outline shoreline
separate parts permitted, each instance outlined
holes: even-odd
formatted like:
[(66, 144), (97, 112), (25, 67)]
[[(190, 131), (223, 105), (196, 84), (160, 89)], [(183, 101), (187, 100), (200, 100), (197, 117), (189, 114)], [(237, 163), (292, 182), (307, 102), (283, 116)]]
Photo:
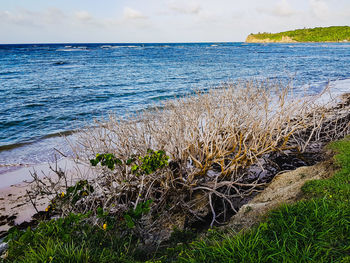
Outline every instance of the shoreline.
[(65, 156), (69, 156), (72, 154), (66, 139), (72, 140), (72, 135), (69, 135), (69, 137), (61, 136), (58, 133), (57, 136), (53, 136), (47, 135), (40, 139), (36, 140), (32, 142), (25, 143), (17, 143), (10, 145), (3, 146), (5, 149), (0, 148), (0, 177), (4, 174), (10, 173), (13, 171), (19, 170), (25, 168), (41, 165), (50, 162), (55, 162), (55, 160), (62, 160)]
[[(30, 191), (31, 187), (28, 182), (32, 180), (31, 173), (36, 172), (41, 179), (47, 176), (51, 177), (55, 176), (55, 172), (50, 167), (55, 167), (57, 165), (52, 163), (47, 163), (45, 164), (39, 164), (21, 168), (4, 174), (0, 174), (0, 237), (4, 235), (13, 225), (26, 226), (33, 220), (33, 217), (37, 212), (27, 195), (27, 191)], [(91, 168), (83, 164), (77, 162), (69, 158), (64, 158), (56, 162), (58, 167), (69, 174), (72, 181), (79, 175), (84, 175), (89, 178), (92, 174)], [(42, 198), (36, 201), (36, 207), (39, 212), (45, 210), (50, 200), (47, 198)]]
[[(14, 224), (19, 225), (25, 222), (31, 221), (32, 217), (36, 212), (30, 201), (26, 196), (26, 190), (28, 190), (30, 186), (22, 181), (29, 181), (32, 179), (31, 172), (36, 171), (40, 177), (49, 176), (54, 176), (54, 172), (50, 168), (50, 164), (42, 163), (43, 164), (32, 165), (1, 174), (0, 175), (0, 236), (5, 233)], [(69, 158), (64, 158), (57, 161), (57, 167), (68, 173), (73, 180), (78, 175), (84, 174), (88, 178), (94, 175), (91, 166), (80, 164)], [(335, 97), (340, 99), (340, 94), (349, 94), (350, 78), (344, 81), (343, 85), (337, 85), (330, 90), (335, 94), (326, 92), (319, 98), (322, 101), (331, 101)], [(37, 209), (43, 211), (48, 204), (49, 199), (43, 199), (38, 202)], [(56, 165), (51, 163), (52, 166)]]
[[(38, 166), (50, 162), (54, 162), (56, 156), (61, 157), (56, 159), (62, 160), (62, 155), (54, 149), (57, 149), (66, 156), (70, 157), (71, 153), (70, 147), (67, 143), (67, 139), (74, 142), (74, 132), (76, 129), (60, 133), (48, 134), (37, 140), (30, 142), (17, 143), (3, 146), (0, 146), (0, 179), (2, 175), (10, 173), (17, 170), (34, 166)], [(329, 84), (332, 88), (332, 93), (335, 95), (345, 93), (349, 91), (350, 83), (350, 76), (347, 78), (339, 80), (330, 81)], [(308, 85), (310, 87), (317, 86), (321, 92), (327, 85), (327, 83), (322, 81), (304, 85), (299, 87), (301, 91), (307, 89)], [(310, 88), (310, 95), (313, 95), (313, 92)]]

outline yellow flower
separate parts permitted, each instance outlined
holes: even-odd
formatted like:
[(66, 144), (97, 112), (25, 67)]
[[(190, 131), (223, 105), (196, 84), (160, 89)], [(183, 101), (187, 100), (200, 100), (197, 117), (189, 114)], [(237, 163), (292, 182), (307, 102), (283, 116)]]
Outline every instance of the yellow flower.
[(65, 195), (63, 191), (61, 194), (61, 198), (63, 198)]
[(106, 230), (107, 228), (107, 224), (105, 224), (107, 223), (103, 224), (103, 229)]
[(329, 195), (329, 198), (332, 198), (332, 195)]
[(50, 208), (50, 204), (45, 210), (47, 212), (48, 212)]

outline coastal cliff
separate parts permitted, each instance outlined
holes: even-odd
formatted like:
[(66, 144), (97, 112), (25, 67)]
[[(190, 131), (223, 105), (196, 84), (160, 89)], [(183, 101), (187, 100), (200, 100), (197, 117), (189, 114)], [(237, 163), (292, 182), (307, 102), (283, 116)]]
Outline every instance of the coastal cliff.
[(322, 27), (306, 29), (299, 29), (291, 31), (287, 31), (278, 33), (263, 33), (251, 34), (247, 37), (245, 42), (250, 43), (284, 43), (307, 42), (346, 42), (350, 41), (350, 26), (333, 26), (331, 27)]
[(253, 35), (249, 35), (246, 39), (246, 41), (244, 42), (251, 43), (292, 43), (299, 42), (294, 40), (290, 37), (286, 36), (282, 36), (282, 38), (280, 40), (267, 38), (258, 38)]

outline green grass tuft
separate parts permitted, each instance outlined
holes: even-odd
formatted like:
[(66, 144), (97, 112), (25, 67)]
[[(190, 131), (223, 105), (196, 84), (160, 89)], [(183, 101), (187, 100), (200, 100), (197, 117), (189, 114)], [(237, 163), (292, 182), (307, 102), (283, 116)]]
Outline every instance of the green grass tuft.
[(322, 197), (349, 203), (350, 197), (350, 140), (350, 136), (341, 141), (333, 142), (328, 147), (338, 153), (334, 158), (337, 164), (341, 169), (337, 172), (335, 176), (329, 179), (321, 180), (316, 180), (310, 181), (305, 184), (302, 189), (306, 194), (312, 197)]

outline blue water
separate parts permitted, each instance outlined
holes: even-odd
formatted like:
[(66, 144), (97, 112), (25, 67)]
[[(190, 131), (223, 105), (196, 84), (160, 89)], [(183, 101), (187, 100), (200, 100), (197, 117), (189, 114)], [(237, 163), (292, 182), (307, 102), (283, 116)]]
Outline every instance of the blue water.
[[(51, 44), (29, 45), (0, 45), (0, 164), (15, 162), (11, 157), (15, 148), (17, 157), (23, 162), (33, 162), (43, 159), (53, 144), (62, 144), (53, 135), (81, 127), (94, 118), (105, 117), (109, 111), (123, 114), (127, 111), (135, 111), (146, 108), (159, 101), (190, 93), (195, 89), (201, 88), (205, 89), (216, 86), (223, 82), (249, 78), (276, 78), (285, 81), (293, 79), (295, 86), (311, 85), (313, 92), (321, 91), (326, 82), (350, 78), (350, 43), (290, 44), (203, 43), (194, 44)], [(42, 156), (33, 158), (39, 148)]]

